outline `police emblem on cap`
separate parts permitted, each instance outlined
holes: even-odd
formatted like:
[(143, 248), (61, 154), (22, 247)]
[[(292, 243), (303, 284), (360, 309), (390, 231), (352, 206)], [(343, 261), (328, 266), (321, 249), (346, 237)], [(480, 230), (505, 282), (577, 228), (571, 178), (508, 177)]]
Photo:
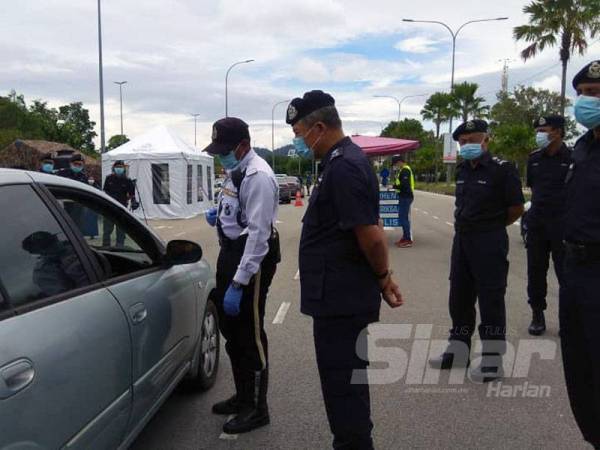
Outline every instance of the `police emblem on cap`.
[(471, 121), (470, 121), (466, 123), (465, 128), (467, 130), (474, 130), (475, 128), (475, 123)]
[(291, 121), (295, 119), (298, 114), (296, 107), (290, 104), (288, 107), (287, 112), (288, 120)]
[(592, 64), (591, 65), (588, 70), (588, 76), (589, 78), (598, 79), (600, 78), (600, 62), (597, 61)]
[(213, 142), (214, 141), (217, 139), (218, 135), (217, 127), (213, 125), (212, 136), (211, 138)]
[(546, 124), (546, 119), (543, 117), (541, 117), (538, 122), (540, 126), (545, 126)]

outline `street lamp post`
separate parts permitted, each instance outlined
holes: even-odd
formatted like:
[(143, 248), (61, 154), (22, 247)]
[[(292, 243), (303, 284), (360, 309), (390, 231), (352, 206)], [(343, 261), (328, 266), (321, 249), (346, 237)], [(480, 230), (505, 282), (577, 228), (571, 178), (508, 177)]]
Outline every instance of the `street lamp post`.
[(126, 81), (118, 81), (113, 83), (119, 85), (120, 97), (120, 122), (121, 136), (125, 135), (124, 134), (123, 127), (123, 103), (122, 86), (128, 82)]
[(194, 147), (197, 147), (197, 117), (201, 115), (198, 113), (194, 113), (190, 115), (194, 118)]
[(401, 99), (398, 99), (397, 97), (389, 95), (374, 95), (374, 97), (379, 98), (390, 98), (395, 100), (398, 104), (398, 122), (400, 122), (401, 116), (401, 107), (403, 102), (408, 99), (413, 98), (420, 97), (428, 95), (429, 94), (419, 94), (417, 95), (412, 95), (406, 96)]
[(284, 104), (289, 102), (291, 100), (284, 100), (274, 104), (272, 108), (272, 167), (274, 172), (276, 171), (275, 168), (275, 150), (274, 131), (274, 118), (275, 110), (278, 105)]
[(231, 70), (237, 65), (249, 63), (254, 61), (254, 59), (247, 59), (249, 60), (240, 61), (233, 64), (229, 67), (226, 73), (225, 82), (225, 117), (228, 117), (228, 77)]
[(101, 153), (105, 153), (105, 132), (104, 109), (104, 100), (103, 77), (103, 69), (102, 46), (102, 39), (101, 16), (101, 0), (98, 0), (97, 4), (98, 16), (98, 44), (99, 66), (99, 81), (100, 103), (100, 137)]

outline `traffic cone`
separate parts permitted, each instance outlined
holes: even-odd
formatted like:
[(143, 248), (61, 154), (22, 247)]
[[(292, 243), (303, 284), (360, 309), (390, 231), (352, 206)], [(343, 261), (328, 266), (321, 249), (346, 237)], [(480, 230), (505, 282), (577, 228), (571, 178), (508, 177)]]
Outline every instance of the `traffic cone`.
[(296, 193), (296, 197), (295, 201), (294, 206), (299, 207), (303, 206), (303, 204), (300, 191), (298, 190)]

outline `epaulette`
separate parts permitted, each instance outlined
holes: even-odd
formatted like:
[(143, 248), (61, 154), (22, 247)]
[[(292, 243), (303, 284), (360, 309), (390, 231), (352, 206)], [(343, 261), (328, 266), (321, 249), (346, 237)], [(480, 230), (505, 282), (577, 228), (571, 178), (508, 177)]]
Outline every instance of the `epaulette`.
[(542, 151), (541, 147), (540, 149), (537, 149), (531, 152), (530, 152), (529, 156), (532, 156), (541, 152)]
[(331, 155), (330, 160), (332, 160), (340, 156), (343, 156), (344, 153), (342, 148), (338, 148), (334, 150)]
[(497, 157), (493, 157), (492, 160), (492, 161), (501, 166), (508, 163), (508, 161), (504, 160), (501, 159)]

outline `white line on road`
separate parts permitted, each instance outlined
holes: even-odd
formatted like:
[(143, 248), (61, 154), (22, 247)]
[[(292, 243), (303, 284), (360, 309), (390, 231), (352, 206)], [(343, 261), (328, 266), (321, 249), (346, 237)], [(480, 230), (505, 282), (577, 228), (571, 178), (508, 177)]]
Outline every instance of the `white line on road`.
[(436, 220), (440, 220), (439, 217), (435, 216), (431, 216), (434, 217), (432, 218)]
[(293, 279), (295, 280), (299, 280), (300, 278), (300, 276), (299, 269), (298, 269)]
[(276, 224), (282, 224), (283, 222), (279, 220), (276, 220)]
[(184, 235), (186, 234), (185, 230), (184, 232), (182, 232), (175, 234), (175, 237), (179, 237)]
[(455, 225), (451, 223), (449, 223), (451, 222), (446, 222), (447, 225), (452, 227)]
[(285, 319), (285, 317), (292, 303), (288, 302), (283, 302), (280, 306), (278, 311), (273, 321), (273, 324), (282, 324)]
[(430, 214), (426, 211), (421, 211), (424, 213), (422, 214), (428, 215)]

